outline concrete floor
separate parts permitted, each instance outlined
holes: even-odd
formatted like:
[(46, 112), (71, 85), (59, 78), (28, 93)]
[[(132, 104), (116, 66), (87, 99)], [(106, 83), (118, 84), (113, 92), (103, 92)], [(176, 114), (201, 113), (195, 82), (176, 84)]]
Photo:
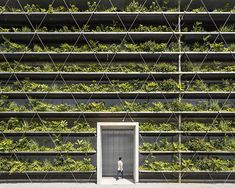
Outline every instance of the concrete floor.
[(133, 182), (133, 180), (127, 179), (123, 178), (125, 179), (119, 178), (121, 179), (117, 180), (113, 177), (103, 177), (102, 179), (102, 183), (100, 184), (105, 185), (131, 185), (135, 184)]
[(141, 183), (129, 185), (120, 184), (119, 186), (118, 184), (112, 185), (98, 185), (94, 183), (2, 183), (1, 185), (0, 183), (0, 188), (234, 188), (235, 184), (209, 184), (189, 183), (191, 184), (184, 183), (180, 184), (174, 183)]

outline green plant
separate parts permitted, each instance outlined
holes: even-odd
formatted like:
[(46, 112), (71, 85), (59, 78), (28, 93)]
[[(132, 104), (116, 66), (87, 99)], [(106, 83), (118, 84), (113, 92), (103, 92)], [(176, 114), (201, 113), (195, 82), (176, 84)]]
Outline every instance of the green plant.
[(91, 12), (95, 11), (97, 8), (97, 3), (95, 2), (89, 2), (88, 0), (87, 4), (88, 8), (86, 11)]
[(196, 22), (193, 26), (192, 31), (195, 32), (204, 32), (205, 31), (203, 27), (203, 23), (201, 22)]
[(195, 91), (193, 90), (202, 91), (207, 91), (208, 89), (207, 85), (205, 84), (203, 80), (195, 80), (193, 83), (193, 84), (188, 85), (187, 89), (193, 91), (191, 90)]
[(180, 89), (180, 85), (174, 80), (170, 79), (169, 80), (165, 80), (157, 82), (145, 82), (141, 80), (135, 80), (127, 82), (118, 82), (114, 80), (111, 80), (112, 85), (106, 82), (102, 83), (97, 82), (99, 81), (94, 81), (90, 83), (86, 83), (68, 84), (67, 85), (63, 84), (55, 84), (51, 85), (47, 84), (43, 84), (27, 81), (29, 80), (24, 80), (21, 82), (16, 81), (11, 85), (5, 86), (0, 86), (0, 91), (4, 91), (7, 92), (11, 91), (38, 92), (44, 92), (48, 91), (53, 92), (124, 92), (143, 91), (147, 92), (156, 91), (177, 91)]
[[(102, 43), (95, 41), (90, 40), (89, 44), (82, 44), (75, 46), (71, 44), (67, 43), (63, 43), (57, 46), (50, 45), (50, 46), (43, 47), (37, 44), (35, 44), (30, 48), (24, 44), (14, 43), (5, 38), (5, 41), (1, 47), (1, 50), (5, 52), (33, 52), (31, 51), (38, 52), (42, 52), (46, 51), (51, 52), (90, 52), (88, 51), (95, 52), (101, 52), (105, 51), (112, 52), (159, 52), (170, 51), (175, 52), (179, 51), (178, 44), (179, 43), (173, 42), (169, 44), (165, 43), (159, 43), (155, 41), (148, 41), (140, 43), (130, 43), (125, 41), (120, 44), (112, 43), (113, 44), (106, 43)], [(216, 51), (224, 52), (231, 51), (235, 51), (235, 46), (233, 43), (226, 45), (221, 42), (217, 43), (211, 43), (205, 40), (205, 45), (200, 45), (202, 43), (196, 42), (191, 45), (183, 44), (181, 48), (185, 51)]]
[(55, 158), (53, 162), (48, 160), (40, 161), (37, 160), (29, 161), (15, 160), (7, 158), (1, 158), (0, 163), (0, 171), (3, 172), (8, 172), (11, 174), (17, 172), (19, 173), (27, 171), (35, 171), (35, 172), (39, 171), (43, 172), (43, 171), (47, 172), (48, 171), (62, 171), (60, 172), (67, 171), (79, 171), (83, 172), (88, 171), (94, 171), (95, 167), (91, 164), (91, 159), (87, 158), (85, 158), (82, 160), (74, 160), (69, 157), (63, 158), (59, 157), (61, 158)]
[(91, 127), (87, 122), (83, 122), (75, 121), (70, 125), (69, 124), (66, 120), (50, 121), (51, 120), (31, 121), (31, 122), (23, 120), (13, 117), (12, 117), (7, 120), (1, 120), (0, 123), (0, 131), (5, 132), (28, 132), (32, 131), (41, 132), (95, 132), (95, 128)]
[(144, 122), (140, 124), (140, 131), (175, 131), (177, 128), (177, 124), (175, 123), (156, 123), (151, 121), (149, 122)]
[(154, 158), (156, 157), (151, 156), (149, 157), (147, 157), (149, 158), (145, 160), (143, 165), (141, 167), (140, 165), (140, 170), (155, 171), (175, 171), (180, 170), (180, 166), (178, 162), (174, 158), (173, 162), (169, 162), (159, 161)]
[(192, 171), (190, 172), (199, 171), (212, 171), (216, 172), (223, 171), (232, 171), (235, 169), (234, 166), (234, 159), (228, 159), (212, 158), (209, 159), (205, 158), (201, 159), (195, 158), (194, 160), (190, 159), (183, 159), (181, 164), (178, 163), (178, 159), (176, 158), (171, 162), (160, 161), (156, 159), (152, 156), (148, 157), (144, 162), (144, 163), (140, 168), (141, 170), (154, 171)]
[(9, 139), (5, 139), (1, 141), (0, 142), (0, 151), (6, 151), (6, 150), (8, 151), (11, 150), (9, 151), (13, 150), (14, 146), (13, 145), (13, 140)]
[(85, 111), (90, 112), (109, 111), (113, 112), (122, 111), (207, 111), (211, 109), (214, 110), (215, 106), (222, 111), (233, 111), (235, 110), (233, 105), (223, 105), (223, 107), (221, 110), (221, 104), (217, 104), (217, 102), (212, 102), (207, 100), (199, 101), (194, 105), (188, 102), (181, 102), (178, 100), (174, 100), (168, 103), (156, 102), (147, 102), (141, 103), (125, 101), (122, 101), (122, 104), (114, 105), (107, 106), (105, 101), (94, 102), (84, 103), (80, 103), (75, 105), (63, 104), (58, 104), (56, 105), (49, 103), (36, 99), (31, 99), (24, 105), (19, 105), (14, 102), (8, 101), (6, 97), (0, 100), (0, 110), (3, 111), (56, 111), (60, 112), (65, 111), (81, 111), (81, 112)]
[(46, 9), (42, 8), (38, 5), (33, 4), (29, 5), (31, 4), (28, 4), (24, 6), (23, 9), (25, 12), (46, 12)]
[(180, 84), (176, 83), (173, 79), (170, 79), (166, 80), (162, 81), (164, 82), (160, 82), (160, 86), (161, 90), (168, 91), (179, 91), (181, 87)]
[(167, 104), (166, 105), (168, 110), (171, 111), (193, 111), (195, 109), (196, 105), (194, 106), (190, 103), (182, 102), (178, 100), (175, 100)]
[(206, 7), (200, 6), (202, 7), (195, 8), (190, 11), (194, 12), (204, 12), (208, 11), (204, 8)]
[(174, 65), (166, 63), (158, 63), (153, 65), (153, 70), (155, 70), (157, 72), (176, 72), (177, 71), (177, 67)]
[(184, 71), (188, 71), (207, 72), (215, 72), (213, 71), (220, 72), (233, 72), (235, 69), (235, 68), (231, 63), (221, 62), (216, 61), (210, 62), (198, 63), (194, 62), (194, 63), (186, 61), (182, 63), (182, 70)]
[[(37, 27), (36, 26), (35, 31), (39, 32), (82, 32), (80, 31), (87, 32), (124, 32), (127, 30), (131, 32), (169, 32), (173, 31), (173, 28), (166, 25), (157, 25), (159, 26), (151, 25), (146, 25), (140, 24), (134, 25), (129, 28), (130, 27), (125, 28), (116, 22), (111, 23), (113, 24), (104, 24), (96, 25), (95, 27), (91, 25), (82, 25), (79, 27), (73, 26), (69, 26), (65, 25), (60, 27), (52, 28), (48, 28), (45, 26)], [(0, 32), (32, 32), (34, 31), (32, 28), (25, 26), (21, 27), (14, 27), (6, 28), (0, 27)]]
[(225, 138), (221, 138), (207, 141), (203, 139), (195, 138), (183, 143), (184, 146), (186, 150), (197, 151), (219, 151), (217, 150), (224, 151), (235, 151), (235, 140), (233, 139), (227, 138), (229, 137), (223, 137)]
[(143, 51), (157, 52), (161, 51), (165, 51), (167, 48), (167, 44), (165, 43), (159, 43), (161, 44), (154, 42), (156, 41), (148, 41), (146, 42), (141, 44), (140, 47)]
[[(127, 6), (123, 8), (125, 11), (132, 12), (146, 12), (151, 11), (155, 12), (164, 11), (177, 11), (177, 3), (175, 3), (172, 6), (170, 0), (158, 1), (153, 1), (148, 7), (147, 5), (138, 3), (136, 0), (132, 0)], [(47, 12), (53, 14), (51, 13), (58, 12), (75, 12), (80, 11), (76, 5), (71, 4), (67, 6), (58, 6), (56, 7), (51, 4), (48, 5), (48, 7), (44, 8), (34, 4), (26, 4), (22, 9), (20, 8), (14, 8), (7, 6), (0, 6), (0, 11), (2, 12), (6, 11), (13, 12)], [(87, 8), (86, 9), (81, 11), (87, 11), (91, 12), (96, 11), (105, 11), (109, 12), (120, 11), (114, 6), (108, 7), (104, 7), (100, 4), (102, 3), (90, 2), (88, 0), (87, 4)], [(227, 3), (223, 7), (219, 7), (212, 10), (209, 10), (214, 12), (223, 11), (229, 11), (233, 12), (233, 4), (229, 3)], [(207, 9), (203, 6), (199, 6), (193, 9), (189, 8), (189, 10), (187, 11), (200, 12), (207, 12)], [(184, 9), (186, 8), (185, 6)]]
[(193, 160), (189, 159), (185, 160), (182, 161), (182, 170), (187, 171), (230, 171), (234, 170), (234, 164), (233, 166), (234, 160), (227, 160), (216, 158), (212, 158), (210, 159), (197, 159)]
[(36, 140), (27, 138), (28, 137), (23, 137), (18, 140), (6, 139), (0, 140), (0, 151), (8, 152), (23, 151), (70, 151), (82, 151), (86, 152), (90, 151), (94, 151), (94, 149), (90, 141), (83, 139), (78, 140), (74, 143), (70, 142), (72, 141), (63, 142), (61, 137), (56, 137), (58, 136), (54, 135), (53, 142), (55, 143), (55, 147), (51, 147), (46, 145), (39, 144)]
[(173, 142), (169, 142), (167, 138), (162, 139), (154, 142), (143, 142), (143, 144), (139, 147), (140, 151), (235, 151), (235, 141), (233, 138), (225, 137), (223, 138), (209, 140), (197, 138), (193, 138), (183, 142), (184, 143)]
[(150, 52), (173, 51), (177, 50), (177, 43), (173, 43), (169, 46), (165, 43), (158, 43), (154, 41), (148, 41), (141, 43), (136, 44), (127, 42), (125, 41), (120, 44), (112, 43), (113, 44), (105, 43), (99, 43), (98, 41), (94, 41), (90, 40), (89, 45), (87, 44), (82, 44), (75, 46), (71, 44), (67, 43), (63, 43), (58, 45), (59, 46), (48, 46), (44, 47), (40, 45), (36, 44), (35, 44), (30, 48), (23, 44), (22, 44), (11, 42), (7, 39), (4, 39), (5, 41), (1, 47), (1, 50), (5, 52), (37, 52), (51, 51), (52, 52), (90, 52), (88, 51), (95, 52), (101, 52), (105, 51), (114, 52), (139, 52), (143, 51)]
[(227, 25), (223, 25), (219, 28), (220, 32), (234, 32), (235, 30), (235, 25), (234, 24), (230, 25), (226, 24)]
[(152, 12), (153, 10), (153, 12), (157, 12), (162, 11), (163, 6), (162, 8), (159, 3), (160, 2), (157, 2), (153, 1), (149, 7), (149, 9), (148, 10)]
[(148, 9), (141, 4), (135, 0), (132, 0), (129, 5), (126, 6), (125, 9), (126, 12), (146, 12), (147, 10)]
[(234, 51), (235, 48), (233, 43), (228, 44), (221, 42), (212, 42), (208, 41), (208, 40), (210, 36), (208, 36), (204, 38), (204, 42), (203, 43), (197, 42), (194, 43), (189, 45), (185, 43), (185, 44), (182, 45), (182, 49), (185, 51), (193, 51), (202, 52), (206, 51), (217, 52), (223, 52)]
[(181, 130), (186, 131), (234, 131), (235, 129), (234, 125), (235, 125), (233, 121), (225, 120), (226, 121), (219, 120), (221, 121), (215, 121), (211, 123), (206, 123), (194, 121), (186, 121), (182, 122), (181, 129)]
[(188, 27), (184, 27), (182, 31), (185, 32), (190, 32), (188, 31), (193, 32), (204, 32), (205, 30), (203, 27), (203, 23), (198, 21), (196, 21), (193, 25), (191, 30), (190, 31)]
[(141, 150), (139, 151), (173, 151), (186, 150), (186, 148), (183, 144), (179, 144), (176, 142), (168, 142), (167, 138), (165, 138), (158, 141), (157, 141), (153, 143), (145, 142), (141, 145), (139, 149)]
[(233, 81), (227, 80), (222, 80), (221, 83), (213, 84), (209, 84), (202, 80), (196, 80), (191, 83), (190, 83), (186, 81), (183, 85), (184, 86), (186, 91), (234, 91), (235, 89), (235, 85)]
[(16, 42), (10, 42), (10, 40), (6, 39), (8, 38), (3, 37), (4, 41), (5, 42), (1, 44), (0, 47), (1, 51), (10, 52), (22, 52), (26, 51), (24, 52), (30, 51), (28, 47), (24, 44), (14, 43)]

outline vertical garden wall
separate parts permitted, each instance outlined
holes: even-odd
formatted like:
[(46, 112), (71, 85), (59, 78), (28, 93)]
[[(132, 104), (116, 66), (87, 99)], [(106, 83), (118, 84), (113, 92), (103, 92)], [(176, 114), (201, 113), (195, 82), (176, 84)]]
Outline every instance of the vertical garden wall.
[(235, 142), (234, 138), (235, 126), (235, 11), (235, 2), (230, 0), (142, 0), (138, 1), (116, 0), (79, 1), (71, 0), (0, 0), (0, 89), (1, 93), (0, 106), (0, 181), (34, 182), (59, 181), (96, 181), (96, 122), (140, 122), (139, 171), (140, 181), (183, 182), (235, 182)]

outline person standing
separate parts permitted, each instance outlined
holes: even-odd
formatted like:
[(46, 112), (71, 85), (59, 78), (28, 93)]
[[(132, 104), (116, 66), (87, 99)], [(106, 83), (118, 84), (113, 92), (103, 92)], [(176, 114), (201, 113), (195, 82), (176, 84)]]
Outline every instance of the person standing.
[(120, 176), (121, 177), (123, 178), (123, 164), (122, 159), (120, 156), (119, 159), (117, 163), (118, 166), (117, 171), (117, 175), (116, 180), (118, 180)]

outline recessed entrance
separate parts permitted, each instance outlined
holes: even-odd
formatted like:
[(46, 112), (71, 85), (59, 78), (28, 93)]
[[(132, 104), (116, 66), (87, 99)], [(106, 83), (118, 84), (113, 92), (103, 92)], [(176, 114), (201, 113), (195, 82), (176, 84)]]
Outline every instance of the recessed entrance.
[(138, 182), (138, 168), (139, 162), (138, 155), (139, 137), (138, 122), (98, 122), (97, 125), (97, 183), (100, 184), (102, 183), (102, 178), (106, 177), (106, 179), (112, 177), (116, 177), (117, 171), (117, 163), (118, 157), (122, 157), (124, 165), (124, 178), (131, 179), (134, 183)]

